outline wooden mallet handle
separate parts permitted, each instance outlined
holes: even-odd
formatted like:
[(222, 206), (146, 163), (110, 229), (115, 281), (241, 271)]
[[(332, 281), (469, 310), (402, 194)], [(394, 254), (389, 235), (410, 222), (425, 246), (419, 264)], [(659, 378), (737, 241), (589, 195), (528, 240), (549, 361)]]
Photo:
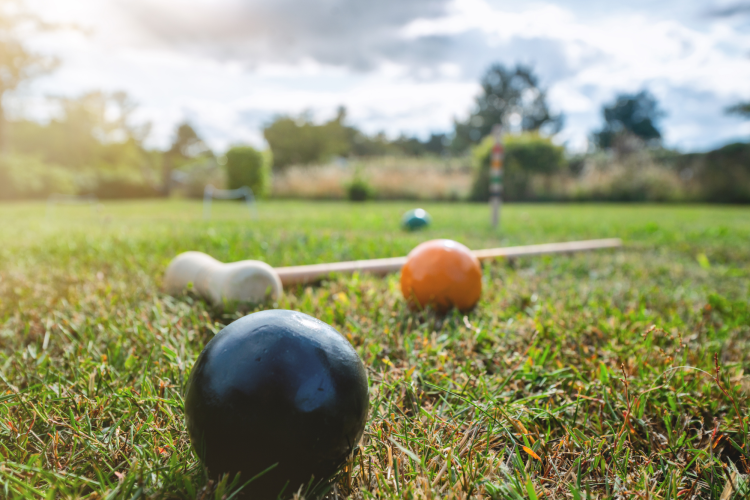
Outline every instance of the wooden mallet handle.
[[(406, 263), (405, 257), (353, 261), (274, 268), (284, 286), (313, 282), (332, 273), (351, 273), (355, 272), (377, 274), (385, 274), (398, 271)], [(474, 255), (481, 261), (504, 257), (517, 257), (549, 254), (566, 253), (619, 247), (623, 244), (619, 238), (567, 242), (487, 249), (473, 251)]]

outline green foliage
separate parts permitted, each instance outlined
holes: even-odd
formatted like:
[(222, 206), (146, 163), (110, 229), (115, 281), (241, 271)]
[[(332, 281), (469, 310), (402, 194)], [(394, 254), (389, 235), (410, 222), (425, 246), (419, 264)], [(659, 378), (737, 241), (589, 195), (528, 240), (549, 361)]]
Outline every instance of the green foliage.
[(222, 165), (213, 157), (204, 156), (195, 159), (180, 166), (177, 177), (181, 181), (175, 189), (180, 195), (192, 198), (203, 199), (205, 192), (205, 187), (210, 184), (216, 187), (222, 188), (226, 186), (226, 168)]
[[(548, 176), (561, 172), (565, 164), (563, 147), (555, 145), (550, 138), (544, 137), (534, 132), (517, 135), (505, 135), (504, 140), (504, 147), (505, 151), (503, 169), (503, 199), (507, 201), (534, 199), (534, 194), (530, 189), (530, 182), (533, 176)], [(475, 177), (471, 197), (475, 201), (485, 201), (489, 199), (491, 154), (494, 143), (494, 137), (488, 136), (477, 146), (472, 151)]]
[(727, 108), (726, 111), (729, 114), (735, 114), (745, 118), (750, 118), (750, 102), (740, 102), (736, 104)]
[(264, 130), (264, 135), (274, 156), (273, 167), (279, 171), (293, 165), (304, 165), (325, 163), (335, 157), (405, 156), (441, 155), (446, 152), (447, 138), (445, 134), (432, 134), (428, 140), (423, 142), (419, 138), (402, 135), (391, 141), (382, 132), (369, 136), (356, 128), (345, 124), (346, 112), (344, 108), (339, 108), (337, 115), (334, 119), (319, 125), (312, 122), (309, 116), (304, 114), (297, 118), (282, 116), (275, 118)]
[(146, 178), (142, 172), (137, 171), (124, 167), (112, 168), (104, 170), (100, 169), (94, 171), (94, 176), (95, 183), (91, 192), (101, 199), (126, 199), (155, 197), (161, 194), (156, 180)]
[[(130, 123), (135, 106), (125, 93), (90, 92), (78, 97), (56, 99), (62, 111), (61, 116), (45, 124), (22, 120), (9, 123), (8, 136), (9, 148), (13, 155), (38, 158), (31, 171), (40, 177), (40, 182), (52, 175), (68, 177), (75, 180), (75, 191), (79, 194), (93, 194), (102, 198), (154, 197), (162, 183), (162, 156), (157, 152), (146, 150), (142, 143), (148, 132), (148, 126), (137, 126)], [(22, 198), (41, 195), (30, 195), (28, 189), (20, 189), (13, 197)]]
[[(365, 134), (358, 131), (353, 137), (352, 154), (359, 157), (390, 156), (394, 156), (402, 154), (403, 150), (393, 142), (389, 140), (385, 134), (381, 132), (369, 137)], [(402, 136), (395, 141), (401, 141), (402, 146), (409, 143), (409, 139)]]
[(283, 169), (292, 165), (302, 165), (326, 161), (334, 156), (349, 156), (356, 130), (344, 125), (345, 112), (342, 108), (334, 119), (321, 125), (314, 124), (309, 117), (304, 115), (296, 119), (286, 116), (278, 117), (262, 130), (273, 154), (274, 168)]
[[(350, 341), (366, 365), (370, 379), (370, 412), (365, 434), (349, 470), (336, 483), (339, 498), (629, 498), (642, 491), (658, 499), (718, 499), (735, 467), (742, 471), (750, 442), (747, 429), (750, 303), (749, 212), (747, 208), (586, 205), (510, 205), (504, 208), (502, 234), (490, 229), (485, 205), (425, 203), (436, 223), (419, 234), (397, 232), (400, 215), (414, 203), (363, 204), (270, 202), (251, 225), (245, 209), (234, 204), (216, 204), (211, 222), (203, 220), (200, 202), (160, 201), (105, 203), (98, 215), (83, 207), (62, 207), (46, 218), (44, 203), (0, 205), (0, 381), (0, 497), (10, 500), (33, 498), (131, 498), (230, 499), (240, 481), (207, 478), (190, 446), (185, 427), (182, 395), (194, 361), (213, 335), (240, 315), (218, 312), (193, 296), (169, 297), (161, 289), (161, 278), (170, 259), (185, 249), (201, 249), (225, 262), (251, 258), (282, 266), (406, 255), (421, 240), (450, 236), (474, 249), (620, 235), (627, 242), (623, 250), (501, 260), (483, 266), (483, 296), (475, 311), (441, 317), (408, 309), (400, 295), (398, 276), (333, 276), (317, 286), (290, 288), (274, 307), (299, 310), (333, 325)], [(711, 266), (703, 266), (696, 257), (703, 254)]]
[(175, 163), (175, 166), (179, 166), (180, 164), (195, 158), (208, 152), (209, 149), (192, 126), (188, 122), (184, 122), (178, 125), (172, 144), (170, 148), (165, 155)]
[(656, 99), (650, 92), (644, 90), (636, 94), (619, 94), (613, 103), (602, 107), (602, 113), (605, 123), (602, 130), (594, 134), (594, 141), (600, 149), (608, 149), (622, 147), (618, 142), (626, 141), (628, 136), (635, 137), (647, 143), (658, 142), (661, 138), (661, 134), (656, 125), (657, 121), (663, 114), (659, 109)]
[(590, 176), (598, 182), (593, 185), (583, 182), (569, 195), (569, 199), (576, 201), (642, 202), (670, 202), (691, 201), (690, 194), (679, 177), (674, 171), (661, 165), (650, 164), (642, 165), (625, 165), (619, 164)]
[(53, 194), (82, 195), (90, 194), (102, 199), (131, 198), (140, 198), (153, 197), (159, 194), (152, 179), (144, 177), (143, 173), (126, 168), (111, 168), (104, 170), (88, 169), (75, 171), (58, 165), (47, 163), (35, 157), (16, 154), (0, 155), (0, 200), (13, 200), (46, 198)]
[[(682, 154), (664, 149), (642, 149), (627, 155), (613, 155), (600, 151), (567, 159), (567, 168), (533, 174), (529, 177), (517, 177), (513, 168), (512, 147), (506, 147), (506, 187), (504, 198), (514, 200), (644, 202), (683, 202), (750, 203), (750, 143), (736, 143), (705, 153)], [(479, 182), (474, 183), (474, 197), (483, 201), (488, 196), (487, 173), (492, 140), (488, 140), (474, 150)]]
[(249, 187), (257, 197), (261, 197), (265, 195), (268, 189), (270, 182), (270, 168), (267, 162), (268, 157), (262, 153), (249, 146), (234, 146), (226, 154), (226, 161), (227, 185), (229, 189), (236, 189), (245, 186)]
[[(190, 170), (190, 164), (203, 163), (208, 160), (214, 163), (214, 158), (213, 154), (192, 126), (186, 122), (179, 124), (175, 132), (175, 136), (169, 150), (165, 152), (163, 156), (162, 179), (162, 193), (169, 196), (173, 183), (173, 172), (176, 170), (185, 170), (185, 166)], [(195, 186), (188, 186), (188, 191), (194, 191)], [(190, 179), (194, 183), (198, 179)]]
[(24, 42), (36, 34), (61, 27), (44, 20), (26, 6), (24, 0), (2, 0), (0, 4), (0, 152), (7, 153), (7, 126), (3, 98), (22, 84), (55, 69), (59, 61), (54, 57), (39, 52), (35, 52)]
[(374, 189), (364, 177), (357, 172), (351, 182), (346, 185), (347, 198), (351, 201), (359, 202), (374, 198), (376, 194)]
[(0, 96), (7, 91), (16, 89), (23, 82), (50, 71), (56, 67), (57, 60), (48, 56), (31, 51), (22, 41), (28, 37), (30, 31), (43, 32), (59, 27), (43, 20), (25, 6), (23, 0), (3, 0), (0, 4), (0, 57)]
[(686, 154), (673, 160), (675, 167), (688, 182), (698, 194), (699, 199), (710, 202), (731, 203), (750, 203), (750, 143), (733, 143), (707, 153)]
[(464, 151), (472, 145), (479, 144), (484, 137), (490, 134), (495, 125), (509, 126), (511, 117), (518, 120), (522, 131), (538, 131), (544, 128), (547, 133), (553, 134), (559, 131), (562, 126), (562, 115), (552, 115), (546, 101), (546, 91), (540, 87), (538, 79), (531, 68), (520, 64), (512, 69), (499, 64), (492, 64), (481, 79), (482, 93), (475, 98), (475, 108), (465, 122), (454, 121), (455, 132), (452, 147), (456, 151)]
[(141, 143), (148, 133), (148, 126), (136, 126), (131, 123), (135, 106), (125, 93), (90, 92), (75, 98), (54, 99), (61, 108), (61, 116), (45, 124), (22, 120), (9, 123), (8, 137), (10, 150), (14, 152), (38, 156), (44, 161), (80, 171), (93, 168), (102, 170), (115, 167), (126, 167), (137, 171), (151, 164)]
[(68, 170), (62, 167), (45, 163), (37, 158), (30, 156), (15, 154), (0, 155), (0, 200), (45, 198), (52, 194), (77, 194), (78, 188), (74, 175)]

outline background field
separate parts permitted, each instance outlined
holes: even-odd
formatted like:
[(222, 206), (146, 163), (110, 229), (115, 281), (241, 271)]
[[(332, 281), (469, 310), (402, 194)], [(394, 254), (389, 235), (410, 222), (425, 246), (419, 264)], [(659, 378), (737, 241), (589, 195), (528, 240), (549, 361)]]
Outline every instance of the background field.
[(140, 201), (103, 204), (100, 208), (58, 207), (50, 211), (42, 204), (0, 205), (0, 497), (223, 498), (232, 486), (208, 482), (189, 446), (183, 422), (181, 394), (194, 359), (211, 336), (242, 313), (223, 314), (192, 297), (172, 298), (160, 292), (160, 279), (171, 257), (184, 250), (202, 250), (221, 260), (261, 259), (275, 266), (403, 255), (422, 240), (447, 236), (474, 248), (618, 236), (627, 244), (623, 250), (497, 262), (484, 268), (485, 289), (478, 309), (465, 316), (455, 313), (445, 318), (409, 311), (401, 300), (397, 277), (348, 276), (289, 291), (276, 307), (297, 309), (336, 326), (357, 349), (369, 369), (371, 413), (362, 447), (337, 485), (335, 494), (354, 497), (637, 498), (719, 498), (730, 474), (750, 472), (750, 441), (747, 430), (750, 311), (750, 209), (717, 206), (509, 205), (503, 211), (503, 231), (490, 230), (486, 205), (423, 204), (435, 221), (430, 231), (409, 235), (398, 230), (399, 217), (412, 203), (371, 204), (262, 202), (256, 221), (237, 203), (214, 203), (213, 220), (204, 222), (199, 202)]

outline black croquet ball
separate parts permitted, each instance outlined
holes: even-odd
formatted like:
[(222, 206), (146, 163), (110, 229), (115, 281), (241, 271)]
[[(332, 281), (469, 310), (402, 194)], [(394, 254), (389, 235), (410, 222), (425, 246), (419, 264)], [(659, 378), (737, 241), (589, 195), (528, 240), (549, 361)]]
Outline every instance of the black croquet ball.
[(240, 472), (241, 484), (267, 470), (243, 490), (251, 498), (275, 498), (283, 491), (283, 496), (292, 496), (302, 485), (322, 484), (341, 467), (361, 438), (368, 413), (368, 382), (364, 366), (349, 342), (331, 326), (303, 313), (286, 310), (269, 310), (248, 315), (228, 325), (209, 342), (199, 356), (191, 372), (185, 399), (186, 424), (193, 447), (213, 477)]

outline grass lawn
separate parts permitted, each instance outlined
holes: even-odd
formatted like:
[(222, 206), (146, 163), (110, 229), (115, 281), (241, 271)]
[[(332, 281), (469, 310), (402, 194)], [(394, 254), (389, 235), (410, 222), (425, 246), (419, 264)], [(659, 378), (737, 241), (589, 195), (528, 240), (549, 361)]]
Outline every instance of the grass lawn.
[(360, 498), (638, 498), (661, 499), (720, 498), (730, 475), (750, 473), (749, 399), (750, 335), (750, 208), (693, 206), (605, 205), (511, 205), (503, 208), (502, 231), (490, 230), (486, 205), (423, 204), (435, 220), (430, 230), (412, 235), (398, 230), (399, 216), (415, 204), (264, 202), (255, 221), (239, 203), (214, 203), (212, 221), (203, 221), (200, 203), (143, 201), (104, 204), (97, 212), (87, 207), (59, 207), (47, 213), (44, 203), (0, 205), (0, 498), (229, 498), (231, 481), (209, 482), (190, 446), (184, 424), (182, 395), (192, 364), (210, 337), (242, 314), (218, 312), (194, 297), (171, 298), (160, 291), (161, 277), (171, 257), (184, 250), (202, 250), (221, 260), (260, 259), (277, 266), (404, 255), (422, 240), (448, 236), (473, 248), (621, 236), (626, 246), (618, 251), (500, 261), (484, 267), (484, 292), (478, 308), (466, 316), (456, 313), (443, 317), (409, 311), (400, 294), (398, 277), (341, 276), (316, 286), (289, 290), (275, 307), (300, 310), (335, 326), (355, 347), (369, 370), (371, 412), (361, 447), (336, 486), (336, 495)]

